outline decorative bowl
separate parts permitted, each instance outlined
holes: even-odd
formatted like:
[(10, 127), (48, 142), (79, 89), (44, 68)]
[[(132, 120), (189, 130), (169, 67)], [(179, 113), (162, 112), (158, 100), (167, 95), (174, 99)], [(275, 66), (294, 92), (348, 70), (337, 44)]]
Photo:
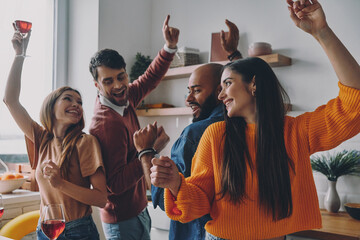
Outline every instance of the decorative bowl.
[(349, 215), (355, 219), (360, 220), (360, 203), (347, 203), (345, 204), (344, 205), (344, 206)]
[(255, 42), (249, 45), (248, 53), (249, 57), (253, 57), (257, 56), (270, 54), (272, 53), (272, 49), (270, 44), (265, 42)]
[(26, 176), (22, 178), (11, 179), (5, 180), (0, 180), (0, 193), (10, 193), (15, 190), (21, 187), (28, 177)]

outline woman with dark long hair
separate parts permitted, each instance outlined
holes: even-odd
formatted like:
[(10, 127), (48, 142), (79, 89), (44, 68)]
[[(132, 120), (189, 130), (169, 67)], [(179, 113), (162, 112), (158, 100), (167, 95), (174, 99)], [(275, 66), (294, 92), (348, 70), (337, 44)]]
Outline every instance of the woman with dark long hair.
[(289, 101), (276, 76), (268, 64), (259, 58), (249, 58), (230, 63), (224, 67), (221, 82), (222, 90), (218, 97), (224, 103), (225, 111), (225, 121), (210, 125), (203, 135), (193, 160), (191, 177), (185, 179), (177, 170), (175, 165), (168, 157), (152, 158), (151, 181), (155, 186), (165, 188), (165, 207), (167, 215), (173, 220), (187, 222), (209, 213), (212, 219), (206, 225), (207, 239), (284, 239), (285, 235), (296, 232), (321, 227), (321, 218), (316, 190), (310, 163), (310, 155), (319, 151), (330, 150), (360, 132), (360, 66), (328, 26), (321, 6), (317, 0), (302, 0), (295, 2), (287, 0), (291, 17), (296, 26), (309, 33), (319, 42), (327, 55), (339, 79), (339, 96), (312, 112), (305, 113), (297, 117), (286, 116), (286, 105)]
[[(84, 122), (82, 100), (79, 92), (69, 87), (62, 87), (49, 94), (44, 101), (40, 113), (41, 126), (32, 119), (19, 100), (21, 84), (21, 75), (24, 58), (21, 54), (23, 40), (25, 45), (25, 52), (30, 36), (30, 32), (25, 39), (17, 31), (13, 37), (12, 42), (16, 55), (9, 74), (5, 92), (4, 101), (14, 119), (25, 135), (29, 159), (32, 168), (36, 169), (35, 174), (39, 188), (41, 200), (40, 213), (46, 204), (62, 204), (64, 209), (65, 229), (58, 239), (100, 239), (91, 215), (91, 206), (105, 207), (107, 199), (106, 182), (100, 147), (96, 138), (83, 132)], [(48, 239), (41, 230), (40, 221), (37, 230), (38, 239)]]

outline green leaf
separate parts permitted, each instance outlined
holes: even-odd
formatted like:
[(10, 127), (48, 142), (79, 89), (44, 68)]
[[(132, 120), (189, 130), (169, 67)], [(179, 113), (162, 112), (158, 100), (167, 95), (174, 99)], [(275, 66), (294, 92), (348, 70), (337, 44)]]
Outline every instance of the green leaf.
[(135, 57), (136, 60), (134, 64), (131, 69), (130, 74), (130, 78), (131, 82), (139, 78), (146, 70), (151, 63), (152, 61), (152, 59), (150, 59), (150, 56), (145, 56), (138, 52)]
[(310, 157), (312, 169), (323, 174), (331, 181), (336, 181), (340, 176), (349, 175), (355, 175), (360, 176), (360, 152), (355, 150), (350, 151), (344, 150), (344, 151), (332, 154), (314, 155)]

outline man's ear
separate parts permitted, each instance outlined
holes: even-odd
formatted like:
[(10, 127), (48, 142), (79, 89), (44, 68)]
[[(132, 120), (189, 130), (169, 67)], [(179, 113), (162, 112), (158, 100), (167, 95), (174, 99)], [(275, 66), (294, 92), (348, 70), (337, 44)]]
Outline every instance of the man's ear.
[(221, 85), (218, 85), (216, 88), (216, 95), (217, 97), (220, 93), (222, 89)]
[(99, 85), (99, 83), (95, 80), (93, 80), (95, 87), (99, 90), (100, 90)]

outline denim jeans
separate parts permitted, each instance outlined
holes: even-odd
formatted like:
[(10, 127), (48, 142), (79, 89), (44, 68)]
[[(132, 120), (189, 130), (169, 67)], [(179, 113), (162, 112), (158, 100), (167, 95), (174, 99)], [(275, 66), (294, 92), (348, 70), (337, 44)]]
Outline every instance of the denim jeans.
[(115, 223), (102, 223), (105, 237), (108, 240), (150, 240), (151, 218), (146, 207), (139, 215), (130, 219), (123, 221)]
[[(86, 217), (85, 217), (68, 222), (65, 224), (65, 228), (63, 232), (57, 239), (60, 240), (99, 240), (99, 234), (96, 227), (91, 215)], [(38, 240), (48, 240), (49, 238), (42, 232), (40, 218), (39, 220), (36, 232)]]
[(213, 235), (207, 232), (206, 233), (205, 240), (225, 240), (227, 239), (220, 238)]

